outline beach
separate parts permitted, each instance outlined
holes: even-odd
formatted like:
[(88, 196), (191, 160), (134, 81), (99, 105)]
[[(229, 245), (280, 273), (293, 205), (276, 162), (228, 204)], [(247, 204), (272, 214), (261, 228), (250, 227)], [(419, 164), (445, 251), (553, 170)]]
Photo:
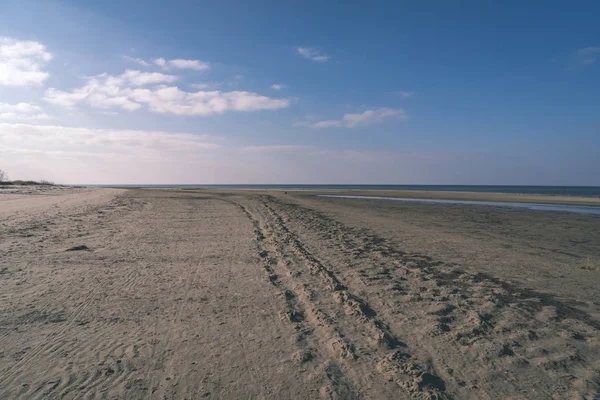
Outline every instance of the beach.
[[(215, 399), (259, 398), (272, 399), (576, 399), (600, 398), (600, 216), (494, 207), (317, 197), (321, 194), (349, 194), (344, 192), (202, 189), (148, 189), (47, 187), (0, 190), (0, 376), (0, 398)], [(361, 195), (588, 205), (599, 205), (599, 198), (478, 193), (351, 192)]]

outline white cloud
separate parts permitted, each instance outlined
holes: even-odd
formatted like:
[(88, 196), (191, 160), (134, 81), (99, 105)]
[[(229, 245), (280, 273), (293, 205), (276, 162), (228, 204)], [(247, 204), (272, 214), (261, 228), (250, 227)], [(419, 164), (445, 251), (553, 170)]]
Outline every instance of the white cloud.
[(124, 56), (125, 60), (133, 62), (145, 67), (148, 67), (154, 64), (166, 70), (171, 68), (180, 69), (189, 69), (199, 71), (204, 71), (210, 69), (210, 65), (206, 62), (198, 60), (176, 59), (171, 60), (167, 60), (161, 57), (153, 60), (150, 62), (144, 60), (140, 58), (135, 58), (128, 56)]
[(5, 112), (15, 112), (27, 114), (35, 113), (41, 111), (40, 107), (32, 104), (26, 103), (21, 102), (21, 103), (14, 104), (2, 103), (0, 101), (0, 111)]
[(197, 60), (188, 60), (182, 59), (166, 60), (163, 58), (159, 58), (152, 61), (157, 65), (165, 69), (173, 68), (182, 69), (190, 69), (198, 71), (203, 71), (207, 70), (211, 67), (208, 63)]
[(281, 84), (273, 84), (271, 87), (272, 89), (277, 90), (281, 90), (286, 88), (288, 86)]
[(143, 72), (135, 70), (127, 70), (122, 75), (114, 76), (107, 74), (103, 74), (89, 78), (86, 84), (82, 87), (69, 92), (62, 91), (54, 88), (47, 89), (44, 96), (44, 100), (50, 103), (66, 107), (72, 107), (79, 103), (84, 102), (95, 108), (107, 109), (112, 108), (121, 108), (128, 111), (133, 111), (141, 108), (141, 105), (128, 98), (131, 91), (130, 86), (142, 86), (161, 83), (170, 83), (177, 79), (175, 76), (158, 73)]
[(246, 111), (273, 110), (288, 107), (291, 101), (287, 99), (276, 99), (245, 91), (233, 91), (229, 92), (211, 91), (186, 92), (174, 86), (168, 86), (162, 85), (149, 88), (140, 87), (161, 83), (170, 83), (177, 78), (169, 75), (128, 70), (124, 74), (117, 76), (103, 74), (89, 78), (87, 82), (83, 87), (67, 92), (52, 88), (45, 91), (45, 101), (66, 107), (72, 107), (80, 103), (84, 103), (94, 108), (106, 109), (119, 108), (129, 111), (134, 111), (146, 106), (151, 112), (160, 113), (168, 113), (178, 115), (200, 115), (204, 116), (223, 113), (227, 111)]
[(6, 37), (0, 37), (0, 85), (17, 86), (38, 85), (44, 82), (50, 74), (42, 69), (52, 58), (52, 54), (48, 52), (43, 44), (33, 41), (27, 41)]
[(361, 126), (366, 126), (381, 122), (384, 120), (393, 118), (398, 119), (405, 119), (409, 117), (403, 109), (380, 108), (373, 110), (367, 110), (362, 113), (350, 114), (345, 114), (340, 120), (325, 120), (307, 123), (300, 123), (300, 125), (308, 126), (314, 128), (325, 128), (338, 127), (353, 128)]
[(591, 64), (595, 63), (600, 56), (600, 47), (588, 47), (577, 50), (575, 54), (577, 59), (579, 63), (584, 64)]
[(40, 107), (32, 104), (26, 103), (9, 104), (0, 102), (0, 120), (44, 120), (51, 119)]
[(44, 113), (31, 115), (27, 115), (23, 114), (7, 112), (0, 112), (0, 120), (13, 120), (11, 121), (20, 120), (25, 120), (29, 121), (34, 120), (47, 120), (52, 119), (50, 116)]
[(190, 69), (198, 71), (202, 71), (207, 70), (210, 68), (208, 63), (203, 62), (198, 60), (192, 60), (176, 59), (169, 61), (169, 65), (175, 68), (184, 69)]
[(164, 83), (171, 83), (178, 79), (176, 76), (153, 72), (153, 73), (146, 72), (142, 72), (137, 70), (126, 70), (126, 72), (120, 76), (121, 79), (132, 84), (136, 86), (141, 86), (153, 84)]
[(331, 57), (325, 54), (324, 54), (319, 50), (315, 48), (307, 47), (298, 47), (297, 50), (298, 54), (299, 54), (304, 57), (313, 61), (322, 62), (328, 61)]
[(124, 56), (124, 58), (125, 60), (133, 62), (146, 67), (150, 66), (150, 64), (144, 60), (140, 58), (135, 58), (128, 56)]
[(220, 82), (214, 81), (212, 82), (196, 83), (189, 85), (193, 88), (201, 90), (212, 89), (214, 90), (218, 88), (222, 88), (226, 87), (229, 88), (233, 88), (239, 86), (239, 82), (236, 78), (236, 80), (227, 82), (224, 81)]
[(157, 65), (161, 67), (166, 68), (168, 67), (167, 62), (164, 58), (159, 58), (152, 61)]
[(241, 91), (224, 92), (216, 91), (185, 92), (176, 87), (166, 87), (157, 89), (136, 89), (131, 92), (131, 98), (138, 103), (146, 104), (151, 112), (162, 113), (169, 113), (177, 115), (200, 115), (204, 116), (223, 113), (227, 111), (245, 111), (274, 110), (288, 107), (291, 102), (287, 99), (274, 99), (251, 92)]

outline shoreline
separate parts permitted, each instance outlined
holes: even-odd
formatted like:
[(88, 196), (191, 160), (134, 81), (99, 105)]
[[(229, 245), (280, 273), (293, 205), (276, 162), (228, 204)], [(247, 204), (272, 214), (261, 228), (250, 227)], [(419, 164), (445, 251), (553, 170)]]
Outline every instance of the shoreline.
[(417, 203), (426, 204), (476, 206), (499, 207), (525, 209), (536, 211), (544, 211), (571, 212), (581, 214), (600, 215), (600, 207), (585, 205), (569, 205), (541, 203), (488, 201), (460, 200), (436, 199), (411, 198), (399, 197), (356, 196), (354, 195), (334, 195), (322, 194), (317, 197), (328, 198), (332, 198), (356, 200), (393, 201), (416, 204)]
[[(398, 198), (427, 199), (454, 200), (477, 201), (507, 202), (547, 204), (566, 205), (577, 205), (600, 206), (600, 198), (579, 196), (549, 195), (523, 194), (499, 193), (466, 192), (428, 191), (415, 191), (411, 190), (401, 191), (360, 190), (350, 190), (344, 191), (334, 190), (332, 191), (327, 191), (327, 195), (342, 195), (350, 193), (355, 196), (389, 197)], [(321, 194), (321, 191), (310, 191), (316, 195)], [(301, 193), (308, 194), (306, 191)]]
[(529, 203), (556, 205), (571, 205), (594, 206), (600, 207), (600, 197), (530, 194), (467, 192), (403, 190), (393, 190), (327, 189), (318, 190), (310, 189), (287, 189), (221, 188), (181, 188), (147, 188), (162, 190), (179, 190), (189, 192), (197, 191), (201, 192), (246, 193), (263, 193), (267, 194), (272, 193), (282, 194), (286, 192), (299, 196), (338, 195), (344, 195), (399, 198), (425, 199), (477, 201)]

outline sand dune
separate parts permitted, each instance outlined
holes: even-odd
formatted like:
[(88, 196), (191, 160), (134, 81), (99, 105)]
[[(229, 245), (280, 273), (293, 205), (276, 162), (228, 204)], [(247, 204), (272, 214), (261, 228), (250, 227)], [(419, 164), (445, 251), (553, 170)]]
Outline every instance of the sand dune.
[(456, 398), (475, 399), (596, 398), (600, 395), (599, 240), (600, 217), (477, 208), (374, 203), (279, 193), (189, 190), (62, 189), (46, 193), (0, 194), (0, 398), (242, 398), (303, 399)]

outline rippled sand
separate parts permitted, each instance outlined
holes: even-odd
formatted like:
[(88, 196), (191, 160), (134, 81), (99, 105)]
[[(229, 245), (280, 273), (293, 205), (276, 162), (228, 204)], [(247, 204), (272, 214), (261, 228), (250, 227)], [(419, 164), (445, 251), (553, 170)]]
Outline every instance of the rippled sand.
[(600, 237), (600, 217), (457, 205), (440, 205), (320, 198), (304, 193), (185, 190), (144, 190), (56, 188), (44, 191), (0, 192), (0, 398), (368, 398), (594, 398), (600, 395)]

